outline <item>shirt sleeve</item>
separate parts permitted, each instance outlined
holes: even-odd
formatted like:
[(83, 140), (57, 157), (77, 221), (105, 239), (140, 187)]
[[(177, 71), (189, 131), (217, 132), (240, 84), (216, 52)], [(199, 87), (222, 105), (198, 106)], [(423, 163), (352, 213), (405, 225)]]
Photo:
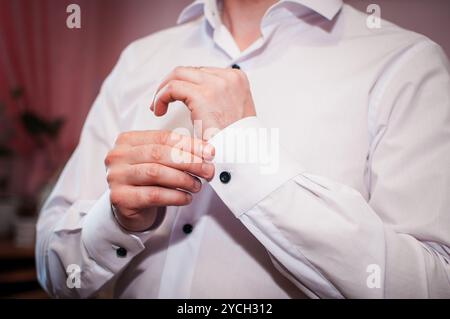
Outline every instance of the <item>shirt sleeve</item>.
[[(118, 83), (126, 66), (126, 50), (114, 70), (105, 82), (88, 116), (81, 134), (80, 142), (71, 158), (64, 169), (52, 193), (42, 208), (37, 225), (36, 260), (39, 281), (49, 294), (56, 297), (92, 297), (129, 263), (131, 259), (145, 249), (144, 242), (151, 236), (151, 232), (140, 234), (127, 233), (118, 225), (111, 210), (104, 160), (107, 153), (112, 147), (119, 131), (117, 110), (118, 100)], [(74, 278), (68, 278), (73, 269), (79, 269), (79, 288), (68, 282)]]
[[(243, 119), (218, 133), (209, 141), (217, 148), (216, 175), (211, 184), (218, 195), (234, 214), (265, 247), (273, 260), (275, 267), (311, 297), (328, 298), (450, 298), (450, 76), (448, 61), (440, 48), (429, 41), (416, 45), (403, 54), (382, 77), (373, 93), (369, 114), (369, 124), (372, 132), (367, 167), (367, 185), (370, 195), (366, 198), (355, 189), (321, 176), (315, 176), (281, 148), (276, 152), (268, 152), (268, 158), (242, 164), (234, 159), (243, 151), (238, 145), (226, 144), (237, 134), (235, 128), (251, 131), (265, 126), (256, 118)], [(278, 167), (273, 174), (264, 173), (263, 167), (268, 163), (278, 163)], [(221, 172), (228, 172), (232, 178), (221, 178)], [(271, 138), (267, 137), (265, 143), (272, 146)]]

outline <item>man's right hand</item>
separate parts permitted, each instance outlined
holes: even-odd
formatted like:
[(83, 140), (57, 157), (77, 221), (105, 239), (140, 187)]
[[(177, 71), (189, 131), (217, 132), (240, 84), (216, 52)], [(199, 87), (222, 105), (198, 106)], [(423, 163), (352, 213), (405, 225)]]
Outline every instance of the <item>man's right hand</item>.
[(107, 169), (107, 180), (110, 190), (110, 198), (118, 223), (128, 231), (139, 232), (150, 228), (155, 221), (157, 208), (163, 206), (179, 206), (188, 205), (192, 200), (192, 193), (199, 192), (202, 185), (199, 177), (209, 180), (214, 176), (214, 165), (208, 162), (214, 157), (214, 147), (201, 140), (192, 138), (171, 132), (159, 131), (135, 131), (120, 134), (116, 141), (115, 147), (108, 153), (105, 159), (105, 165)]

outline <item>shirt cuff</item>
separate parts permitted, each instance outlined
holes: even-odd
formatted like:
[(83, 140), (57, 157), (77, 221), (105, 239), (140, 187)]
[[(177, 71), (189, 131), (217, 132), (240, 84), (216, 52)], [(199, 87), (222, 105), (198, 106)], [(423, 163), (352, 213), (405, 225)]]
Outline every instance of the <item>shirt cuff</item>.
[(279, 137), (279, 129), (266, 127), (255, 117), (247, 117), (232, 124), (212, 137), (208, 142), (215, 147), (215, 157), (213, 161), (215, 165), (215, 175), (210, 184), (217, 194), (235, 216), (239, 217), (282, 185), (302, 172), (303, 170), (296, 160), (281, 147)]
[(98, 263), (102, 267), (114, 273), (119, 271), (135, 256), (145, 249), (144, 243), (149, 237), (151, 232), (147, 232), (140, 234), (133, 233), (133, 234), (127, 232), (120, 227), (112, 213), (109, 192), (107, 190), (89, 211), (83, 220), (82, 237), (82, 241), (90, 257)]

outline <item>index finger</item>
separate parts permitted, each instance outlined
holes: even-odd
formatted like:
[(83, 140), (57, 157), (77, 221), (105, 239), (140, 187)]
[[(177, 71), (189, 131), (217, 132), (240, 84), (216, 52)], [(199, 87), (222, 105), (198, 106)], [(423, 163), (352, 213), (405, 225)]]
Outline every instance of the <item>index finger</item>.
[(212, 160), (215, 154), (215, 150), (213, 146), (205, 141), (195, 138), (169, 131), (163, 131), (148, 130), (144, 131), (136, 131), (121, 133), (116, 141), (116, 145), (123, 145), (136, 146), (148, 144), (156, 144), (165, 145), (191, 153), (206, 160)]

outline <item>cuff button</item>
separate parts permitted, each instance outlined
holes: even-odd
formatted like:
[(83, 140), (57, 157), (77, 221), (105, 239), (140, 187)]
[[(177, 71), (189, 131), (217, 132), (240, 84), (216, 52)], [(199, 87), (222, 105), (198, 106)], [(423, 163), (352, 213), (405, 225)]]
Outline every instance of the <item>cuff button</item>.
[(225, 172), (221, 172), (219, 177), (221, 182), (224, 184), (230, 183), (229, 182), (231, 179), (231, 174), (229, 172), (223, 171)]
[(185, 224), (182, 229), (184, 230), (182, 231), (186, 234), (190, 234), (193, 230), (193, 226), (190, 224)]
[(117, 247), (116, 253), (117, 257), (121, 258), (125, 258), (127, 254), (127, 250), (125, 248), (121, 247), (119, 247), (118, 249)]

